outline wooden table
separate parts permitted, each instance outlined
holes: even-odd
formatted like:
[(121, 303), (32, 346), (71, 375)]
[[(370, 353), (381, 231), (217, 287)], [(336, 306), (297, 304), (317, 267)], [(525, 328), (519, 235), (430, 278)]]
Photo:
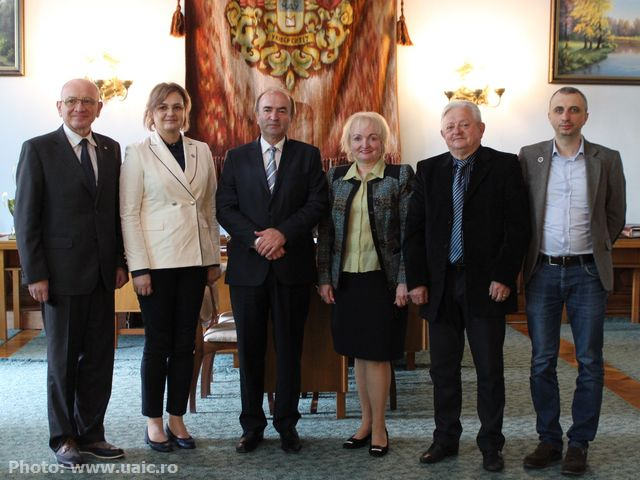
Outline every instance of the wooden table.
[(630, 302), (631, 306), (631, 313), (630, 315), (632, 323), (640, 323), (640, 238), (624, 238), (620, 237), (615, 243), (613, 249), (613, 263), (614, 269), (625, 268), (632, 270), (632, 283), (631, 298)]
[[(5, 236), (0, 239), (0, 340), (6, 341), (8, 337), (7, 315), (6, 294), (5, 271), (9, 254), (13, 251), (17, 252), (17, 245), (15, 240), (10, 240)], [(19, 276), (14, 275), (13, 284), (14, 321), (14, 326), (20, 326), (19, 299)]]

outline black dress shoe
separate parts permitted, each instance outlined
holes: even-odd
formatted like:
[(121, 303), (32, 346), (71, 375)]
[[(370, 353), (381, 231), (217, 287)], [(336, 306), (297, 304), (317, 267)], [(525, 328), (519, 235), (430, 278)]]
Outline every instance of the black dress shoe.
[(371, 456), (378, 457), (382, 457), (388, 453), (389, 447), (389, 438), (388, 433), (385, 428), (385, 430), (387, 442), (385, 446), (371, 445), (369, 449), (369, 453)]
[(343, 448), (348, 449), (358, 449), (364, 447), (368, 445), (371, 439), (371, 433), (363, 438), (359, 439), (354, 436), (352, 436), (343, 443)]
[(195, 449), (196, 447), (195, 440), (190, 436), (187, 438), (181, 438), (174, 435), (170, 429), (168, 423), (165, 426), (165, 432), (167, 435), (169, 441), (177, 446), (182, 449)]
[(489, 450), (483, 452), (483, 468), (488, 471), (492, 472), (496, 472), (504, 470), (504, 460), (501, 451), (497, 450)]
[(79, 445), (79, 452), (82, 454), (90, 455), (100, 459), (112, 460), (124, 457), (126, 453), (120, 448), (116, 447), (105, 441), (94, 442), (94, 443)]
[(524, 468), (531, 469), (540, 469), (545, 468), (558, 462), (562, 459), (562, 451), (556, 449), (548, 443), (540, 442), (533, 453), (530, 454), (525, 457), (523, 463)]
[(248, 431), (243, 434), (236, 446), (236, 452), (241, 453), (248, 453), (256, 449), (258, 445), (263, 439), (263, 431)]
[(290, 453), (298, 453), (302, 447), (301, 442), (299, 436), (295, 427), (291, 427), (286, 430), (280, 433), (281, 447), (285, 452)]
[(83, 459), (77, 447), (75, 440), (68, 438), (55, 452), (55, 457), (57, 462), (62, 468), (69, 469), (76, 468), (83, 464)]
[(569, 446), (561, 467), (561, 474), (566, 475), (571, 475), (575, 476), (582, 475), (585, 473), (587, 466), (587, 450), (585, 449)]
[(149, 437), (148, 432), (148, 428), (145, 428), (145, 443), (152, 449), (159, 452), (166, 453), (173, 451), (173, 446), (169, 440), (165, 441), (159, 442), (152, 441)]
[(439, 462), (445, 458), (450, 456), (454, 456), (458, 454), (458, 447), (448, 447), (434, 442), (429, 448), (428, 450), (424, 452), (420, 458), (421, 463), (429, 464), (433, 464)]

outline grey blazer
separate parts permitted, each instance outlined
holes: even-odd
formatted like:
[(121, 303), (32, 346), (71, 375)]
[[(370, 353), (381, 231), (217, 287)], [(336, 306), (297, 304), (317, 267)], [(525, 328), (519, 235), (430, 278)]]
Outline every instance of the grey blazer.
[[(625, 182), (621, 158), (619, 152), (584, 140), (587, 183), (587, 192), (591, 214), (591, 233), (594, 257), (602, 285), (608, 292), (613, 289), (612, 245), (625, 224), (626, 203)], [(532, 237), (524, 264), (524, 280), (526, 285), (536, 268), (542, 240), (548, 179), (553, 149), (553, 140), (522, 147), (519, 156), (525, 182), (529, 191), (532, 228)]]
[(48, 279), (50, 293), (65, 295), (85, 295), (91, 293), (101, 279), (106, 289), (115, 290), (116, 267), (126, 268), (120, 224), (119, 205), (119, 179), (121, 156), (119, 144), (110, 138), (93, 132), (93, 137), (97, 144), (98, 180), (96, 197), (93, 198), (81, 165), (68, 140), (62, 126), (56, 131), (28, 140), (23, 144), (17, 169), (17, 182), (15, 220), (17, 243), (22, 267), (23, 283), (29, 284)]

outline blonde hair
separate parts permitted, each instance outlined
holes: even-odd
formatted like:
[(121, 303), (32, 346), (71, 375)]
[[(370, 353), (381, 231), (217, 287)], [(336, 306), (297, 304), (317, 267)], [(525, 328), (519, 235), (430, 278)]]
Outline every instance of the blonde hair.
[(172, 93), (177, 92), (182, 98), (184, 103), (185, 111), (184, 121), (181, 129), (184, 133), (190, 128), (189, 117), (192, 103), (189, 94), (183, 87), (176, 83), (170, 82), (172, 83), (161, 83), (156, 85), (149, 94), (149, 96), (144, 113), (143, 122), (145, 127), (149, 130), (153, 130), (153, 111)]
[(363, 121), (371, 123), (376, 126), (382, 143), (382, 147), (381, 158), (387, 152), (389, 143), (390, 134), (390, 130), (387, 122), (383, 116), (376, 112), (370, 111), (362, 111), (353, 114), (347, 119), (343, 128), (340, 144), (342, 151), (346, 154), (349, 161), (353, 162), (352, 153), (350, 147), (350, 136), (353, 125), (357, 122), (361, 122)]

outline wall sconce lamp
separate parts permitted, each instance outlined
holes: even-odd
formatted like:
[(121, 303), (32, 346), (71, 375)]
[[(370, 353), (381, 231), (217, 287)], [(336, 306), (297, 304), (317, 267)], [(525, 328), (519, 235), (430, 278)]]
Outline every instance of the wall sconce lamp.
[(89, 63), (92, 64), (93, 73), (90, 77), (99, 89), (101, 100), (106, 102), (111, 99), (116, 98), (121, 101), (125, 100), (128, 94), (129, 87), (132, 85), (133, 81), (129, 80), (122, 80), (117, 76), (116, 69), (119, 61), (107, 53), (103, 53), (98, 59), (93, 58), (89, 59)]
[(485, 87), (482, 89), (476, 89), (472, 90), (463, 86), (454, 91), (445, 91), (444, 94), (450, 100), (467, 100), (479, 105), (486, 105), (492, 107), (496, 107), (500, 104), (502, 96), (506, 89), (504, 88), (497, 88), (493, 90), (497, 97), (497, 103), (491, 103), (489, 88)]
[(474, 89), (464, 86), (467, 77), (472, 71), (474, 67), (470, 63), (466, 63), (457, 70), (463, 84), (457, 90), (448, 90), (444, 92), (449, 101), (454, 100), (463, 100), (470, 101), (478, 105), (485, 105), (491, 107), (496, 107), (500, 104), (502, 96), (507, 89), (501, 87), (490, 90), (488, 86)]
[(130, 80), (121, 80), (114, 76), (113, 78), (104, 80), (100, 79), (94, 80), (94, 82), (100, 91), (101, 99), (105, 102), (113, 98), (117, 98), (121, 101), (125, 100), (128, 94), (128, 88), (134, 83)]

